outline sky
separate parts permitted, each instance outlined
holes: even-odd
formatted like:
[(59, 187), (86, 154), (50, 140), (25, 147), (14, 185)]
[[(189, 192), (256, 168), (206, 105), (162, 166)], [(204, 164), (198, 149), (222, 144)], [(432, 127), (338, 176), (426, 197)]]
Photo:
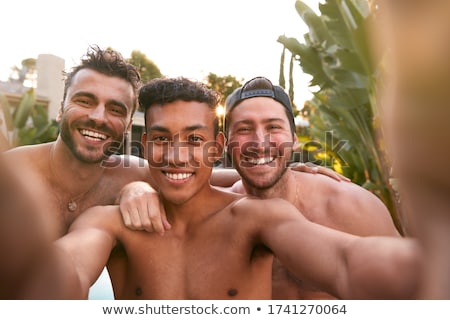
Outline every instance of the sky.
[[(23, 59), (36, 58), (40, 54), (52, 54), (65, 59), (65, 69), (69, 69), (78, 62), (89, 46), (95, 44), (101, 47), (111, 47), (121, 52), (125, 58), (129, 58), (133, 50), (141, 51), (160, 68), (162, 74), (169, 76), (183, 76), (203, 80), (208, 73), (212, 72), (220, 76), (232, 75), (239, 79), (248, 80), (256, 76), (266, 76), (278, 85), (280, 58), (283, 46), (276, 40), (281, 34), (303, 41), (303, 36), (308, 30), (306, 26), (295, 10), (295, 0), (125, 0), (67, 0), (63, 1), (45, 0), (16, 0), (6, 2), (1, 5), (0, 27), (2, 47), (0, 51), (0, 80), (7, 80), (11, 67), (15, 65), (20, 66)], [(299, 66), (295, 73), (296, 103), (302, 105), (304, 100), (310, 97), (308, 86), (309, 76), (302, 73)], [(317, 11), (319, 0), (304, 0), (310, 7)]]

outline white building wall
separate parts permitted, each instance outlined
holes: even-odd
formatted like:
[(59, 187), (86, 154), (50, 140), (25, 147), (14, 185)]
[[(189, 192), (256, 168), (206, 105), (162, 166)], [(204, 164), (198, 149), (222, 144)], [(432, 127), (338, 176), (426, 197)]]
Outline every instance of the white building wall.
[(40, 54), (37, 59), (36, 68), (37, 66), (37, 82), (36, 95), (47, 97), (49, 101), (48, 112), (50, 119), (55, 119), (56, 117), (62, 100), (64, 87), (63, 74), (65, 67), (65, 60), (55, 55), (47, 54)]

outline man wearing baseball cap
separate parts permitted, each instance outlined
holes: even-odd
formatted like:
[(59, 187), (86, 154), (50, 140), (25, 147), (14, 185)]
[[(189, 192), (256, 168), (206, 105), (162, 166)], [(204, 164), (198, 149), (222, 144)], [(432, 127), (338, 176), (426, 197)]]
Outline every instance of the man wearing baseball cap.
[[(360, 236), (379, 235), (399, 236), (388, 210), (381, 200), (365, 189), (353, 183), (342, 183), (324, 176), (307, 174), (290, 170), (288, 166), (294, 150), (298, 148), (293, 111), (290, 99), (282, 87), (275, 85), (266, 77), (257, 77), (250, 80), (226, 98), (225, 131), (227, 139), (227, 153), (234, 167), (239, 173), (242, 179), (233, 186), (231, 191), (248, 194), (262, 198), (282, 198), (292, 203), (311, 221), (332, 228)], [(334, 299), (331, 295), (316, 290), (294, 276), (275, 258), (273, 266), (273, 299)]]

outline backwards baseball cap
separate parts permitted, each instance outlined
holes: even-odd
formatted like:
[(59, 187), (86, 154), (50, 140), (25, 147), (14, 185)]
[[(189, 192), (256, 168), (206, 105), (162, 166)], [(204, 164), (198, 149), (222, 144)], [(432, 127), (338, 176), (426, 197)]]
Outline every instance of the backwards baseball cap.
[[(273, 85), (271, 81), (264, 77), (257, 77), (248, 81), (241, 87), (234, 90), (233, 93), (228, 96), (225, 103), (226, 113), (227, 114), (232, 111), (234, 107), (238, 105), (243, 100), (255, 97), (267, 97), (272, 98), (282, 104), (286, 108), (288, 117), (294, 129), (295, 125), (292, 106), (290, 99), (288, 95), (283, 88), (277, 85)], [(264, 81), (264, 82), (269, 84), (272, 88), (255, 88), (247, 89), (248, 84), (249, 85), (260, 79)], [(254, 87), (253, 85), (250, 87)]]

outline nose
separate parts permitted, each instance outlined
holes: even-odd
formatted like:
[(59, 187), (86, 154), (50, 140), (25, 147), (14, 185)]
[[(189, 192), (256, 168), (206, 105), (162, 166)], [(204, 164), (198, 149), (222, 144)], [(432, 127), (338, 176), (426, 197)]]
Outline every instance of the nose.
[(165, 154), (166, 161), (169, 165), (173, 165), (179, 167), (184, 167), (189, 164), (192, 157), (193, 148), (187, 142), (177, 141), (173, 141), (168, 147), (166, 151), (166, 156)]
[(92, 120), (96, 122), (101, 122), (105, 121), (106, 114), (105, 113), (106, 109), (104, 105), (105, 104), (100, 103), (90, 110), (89, 117)]
[(258, 149), (258, 150), (262, 150), (266, 148), (270, 147), (270, 133), (269, 133), (264, 130), (260, 128), (259, 128), (254, 131), (253, 139), (254, 147)]

